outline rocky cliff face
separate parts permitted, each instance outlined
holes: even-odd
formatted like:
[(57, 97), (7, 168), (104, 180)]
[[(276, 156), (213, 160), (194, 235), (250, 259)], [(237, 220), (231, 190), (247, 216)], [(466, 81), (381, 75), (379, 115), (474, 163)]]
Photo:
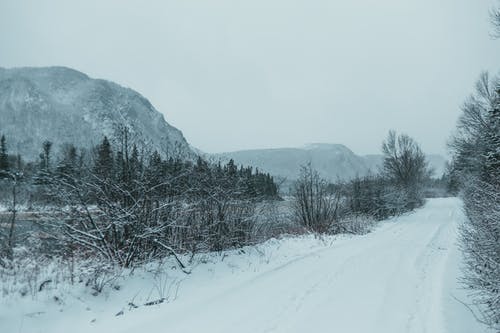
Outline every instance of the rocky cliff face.
[(131, 141), (151, 150), (157, 150), (163, 155), (179, 155), (191, 157), (194, 153), (180, 131), (166, 122), (162, 114), (155, 109), (148, 100), (135, 91), (106, 80), (94, 79), (78, 71), (63, 67), (49, 67), (45, 68), (26, 68), (0, 69), (0, 132), (8, 138), (10, 152), (22, 154), (26, 159), (35, 159), (41, 150), (41, 143), (46, 140), (52, 141), (55, 145), (69, 143), (79, 147), (90, 147), (100, 142), (105, 135), (111, 138), (115, 137), (126, 128)]

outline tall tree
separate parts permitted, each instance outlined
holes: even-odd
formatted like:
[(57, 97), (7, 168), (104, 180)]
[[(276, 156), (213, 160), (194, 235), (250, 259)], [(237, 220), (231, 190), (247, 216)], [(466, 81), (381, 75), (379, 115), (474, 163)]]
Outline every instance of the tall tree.
[(395, 214), (397, 214), (412, 210), (420, 206), (424, 203), (423, 187), (425, 181), (429, 178), (431, 174), (424, 154), (415, 140), (405, 134), (397, 135), (395, 131), (390, 131), (386, 140), (383, 142), (382, 149), (384, 157), (383, 164), (383, 176), (391, 183), (385, 195), (386, 197), (387, 209)]
[(52, 177), (51, 168), (50, 169), (51, 164), (51, 160), (52, 142), (47, 140), (43, 142), (42, 147), (42, 151), (39, 156), (39, 161), (38, 170), (35, 175), (34, 180), (37, 185), (45, 185), (51, 182)]
[(45, 141), (44, 141), (42, 146), (43, 150), (42, 155), (42, 167), (45, 171), (49, 171), (50, 170), (51, 156), (52, 142), (47, 140)]
[(500, 38), (500, 3), (499, 1), (499, 6), (493, 9), (490, 14), (492, 23), (494, 28), (493, 35), (496, 38)]
[(487, 72), (483, 72), (476, 84), (475, 91), (471, 96), (469, 96), (462, 107), (462, 113), (459, 119), (457, 129), (450, 143), (450, 148), (454, 155), (454, 168), (460, 175), (477, 176), (483, 173), (488, 149), (494, 149), (493, 143), (489, 141), (493, 139), (495, 132), (492, 126), (495, 126), (495, 119), (498, 115), (498, 96), (497, 90), (500, 85), (500, 79), (495, 77), (491, 78)]
[(2, 135), (0, 139), (0, 177), (2, 177), (2, 174), (6, 174), (9, 169), (9, 160), (6, 139), (4, 135)]
[(101, 144), (97, 148), (97, 154), (94, 169), (95, 174), (103, 180), (107, 180), (113, 177), (113, 153), (110, 142), (105, 135)]
[(383, 171), (386, 176), (397, 184), (407, 187), (418, 183), (424, 180), (429, 174), (428, 164), (424, 154), (415, 140), (405, 134), (397, 135), (395, 131), (390, 131), (386, 140), (383, 142), (382, 149), (384, 155), (383, 166)]

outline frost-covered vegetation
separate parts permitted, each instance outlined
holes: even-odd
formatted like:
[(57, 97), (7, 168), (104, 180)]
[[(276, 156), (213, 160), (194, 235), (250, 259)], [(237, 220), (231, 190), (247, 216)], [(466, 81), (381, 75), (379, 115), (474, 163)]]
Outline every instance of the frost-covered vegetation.
[[(199, 156), (196, 160), (174, 157), (164, 158), (157, 152), (129, 143), (129, 131), (122, 126), (112, 139), (105, 138), (91, 151), (63, 143), (59, 153), (51, 141), (41, 144), (39, 161), (25, 163), (22, 157), (9, 155), (7, 138), (3, 136), (0, 147), (1, 201), (6, 209), (1, 212), (1, 263), (3, 276), (22, 276), (31, 293), (41, 290), (51, 281), (65, 279), (74, 283), (83, 283), (96, 292), (102, 292), (119, 270), (137, 267), (167, 257), (174, 258), (180, 270), (188, 274), (190, 263), (180, 258), (199, 253), (215, 252), (255, 244), (283, 234), (317, 233), (322, 234), (354, 233), (361, 234), (368, 232), (376, 221), (409, 211), (424, 204), (422, 187), (430, 176), (425, 158), (415, 141), (405, 135), (398, 136), (392, 131), (383, 145), (384, 167), (380, 174), (333, 185), (320, 178), (317, 172), (309, 166), (303, 167), (300, 179), (295, 183), (293, 196), (283, 199), (272, 176), (249, 167), (238, 166), (231, 160), (226, 164), (208, 162)], [(59, 262), (58, 267), (65, 267), (65, 274), (59, 273), (53, 278), (43, 273), (44, 279), (25, 277), (37, 273), (29, 267), (51, 266), (47, 262)], [(13, 293), (12, 287), (7, 287), (3, 293)], [(18, 292), (26, 295), (21, 282)]]
[[(66, 277), (70, 271), (63, 261), (49, 261), (28, 270), (19, 270), (17, 275), (1, 276), (3, 284), (14, 291), (0, 298), (0, 326), (3, 332), (118, 332), (157, 331), (180, 332), (264, 332), (274, 327), (276, 332), (372, 332), (397, 333), (409, 331), (468, 333), (485, 331), (468, 310), (453, 297), (465, 300), (465, 293), (456, 280), (459, 269), (456, 226), (464, 219), (461, 200), (454, 198), (429, 199), (423, 208), (380, 223), (373, 232), (365, 235), (323, 235), (311, 234), (271, 239), (262, 243), (233, 250), (197, 254), (190, 260), (191, 254), (180, 255), (181, 260), (188, 263), (191, 274), (187, 275), (179, 269), (173, 257), (164, 258), (130, 269), (118, 269), (108, 275), (109, 282), (97, 298), (95, 289), (84, 286), (93, 272), (82, 266), (91, 260), (81, 262), (81, 273), (72, 284)], [(53, 280), (44, 284), (41, 291), (21, 297), (16, 290), (28, 280), (37, 288), (49, 277)]]
[[(431, 171), (428, 166), (425, 156), (416, 142), (411, 138), (404, 134), (398, 136), (395, 132), (391, 131), (382, 146), (384, 157), (383, 167), (379, 174), (362, 177), (357, 177), (350, 181), (330, 184), (324, 179), (309, 165), (303, 167), (299, 179), (296, 183), (292, 192), (295, 198), (293, 207), (297, 220), (307, 229), (317, 232), (349, 233), (354, 232), (362, 232), (363, 227), (358, 224), (360, 220), (366, 221), (380, 220), (407, 212), (423, 205), (424, 201), (424, 189), (436, 184), (430, 179)], [(353, 225), (346, 226), (345, 221), (350, 221)]]
[(482, 320), (497, 330), (500, 329), (500, 78), (490, 76), (484, 72), (477, 83), (475, 93), (468, 98), (463, 107), (457, 131), (450, 144), (451, 149), (454, 155), (453, 162), (450, 166), (450, 187), (453, 191), (460, 192), (465, 204), (465, 211), (469, 219), (468, 223), (464, 224), (462, 231), (462, 245), (466, 258), (466, 277), (463, 284), (475, 294)]
[[(64, 146), (62, 155), (57, 161), (52, 151), (52, 143), (45, 141), (38, 164), (29, 163), (25, 165), (19, 156), (16, 164), (9, 163), (10, 158), (5, 154), (3, 171), (2, 193), (12, 213), (10, 226), (3, 252), (9, 259), (14, 245), (14, 230), (19, 202), (31, 207), (47, 206), (37, 222), (48, 236), (47, 250), (66, 257), (74, 254), (99, 257), (109, 262), (125, 267), (163, 255), (187, 251), (219, 250), (248, 243), (254, 209), (258, 202), (277, 197), (277, 187), (270, 175), (260, 173), (249, 168), (239, 168), (231, 161), (225, 165), (212, 165), (200, 158), (195, 162), (175, 158), (163, 159), (158, 152), (147, 153), (136, 146), (129, 147), (125, 131), (119, 144), (112, 145), (106, 137), (93, 151), (87, 153), (72, 146)], [(5, 137), (2, 145), (6, 151)]]

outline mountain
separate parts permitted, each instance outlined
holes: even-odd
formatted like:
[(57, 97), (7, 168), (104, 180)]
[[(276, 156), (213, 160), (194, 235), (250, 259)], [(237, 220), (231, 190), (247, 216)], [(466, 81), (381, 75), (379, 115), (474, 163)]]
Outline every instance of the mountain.
[(10, 69), (0, 68), (0, 133), (7, 137), (10, 153), (21, 154), (27, 159), (34, 159), (40, 154), (42, 142), (46, 140), (52, 141), (56, 148), (62, 143), (69, 143), (79, 147), (90, 147), (100, 142), (104, 136), (113, 137), (124, 128), (128, 129), (130, 141), (152, 150), (157, 150), (163, 155), (175, 154), (194, 157), (194, 153), (180, 131), (166, 122), (162, 114), (155, 109), (148, 100), (135, 91), (106, 80), (94, 79), (81, 72), (66, 67), (44, 67), (42, 68), (14, 68)]
[[(361, 156), (357, 155), (344, 145), (319, 143), (307, 145), (302, 148), (287, 148), (265, 149), (245, 150), (211, 155), (213, 159), (225, 161), (232, 159), (238, 164), (249, 165), (257, 167), (261, 170), (276, 176), (285, 178), (290, 181), (297, 179), (300, 171), (300, 167), (310, 162), (313, 168), (317, 170), (322, 177), (330, 181), (343, 180), (347, 180), (370, 173), (377, 173), (382, 165), (383, 159), (383, 155), (371, 155)], [(429, 155), (428, 159), (432, 168), (436, 169), (435, 176), (441, 176), (444, 171), (444, 167), (446, 160), (441, 155)]]
[(355, 154), (345, 146), (340, 144), (311, 144), (301, 148), (288, 148), (266, 149), (246, 150), (212, 155), (216, 159), (227, 160), (232, 158), (237, 164), (251, 165), (257, 167), (261, 170), (272, 174), (292, 180), (297, 179), (301, 166), (310, 162), (313, 168), (317, 170), (322, 177), (332, 181), (339, 179), (343, 180), (350, 179), (358, 175), (363, 175), (367, 173), (369, 169), (365, 162), (364, 158)]

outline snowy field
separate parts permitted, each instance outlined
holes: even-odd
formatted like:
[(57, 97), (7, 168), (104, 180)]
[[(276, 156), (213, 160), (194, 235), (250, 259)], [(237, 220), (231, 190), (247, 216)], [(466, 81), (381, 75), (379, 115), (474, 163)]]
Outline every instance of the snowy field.
[[(420, 332), (479, 333), (488, 331), (477, 323), (472, 313), (457, 300), (467, 302), (467, 296), (457, 281), (460, 275), (460, 255), (457, 245), (457, 228), (464, 218), (459, 200), (454, 198), (429, 200), (425, 206), (413, 213), (383, 222), (371, 233), (361, 236), (336, 236), (317, 238), (311, 235), (270, 241), (260, 245), (239, 250), (196, 257), (190, 274), (181, 273), (172, 262), (156, 264), (125, 274), (114, 282), (115, 288), (109, 288), (102, 294), (93, 297), (89, 289), (80, 284), (75, 286), (59, 286), (57, 290), (48, 289), (34, 297), (4, 296), (0, 300), (0, 333), (134, 332), (143, 332), (300, 332), (387, 333)], [(144, 305), (163, 298), (165, 302), (155, 305)]]

